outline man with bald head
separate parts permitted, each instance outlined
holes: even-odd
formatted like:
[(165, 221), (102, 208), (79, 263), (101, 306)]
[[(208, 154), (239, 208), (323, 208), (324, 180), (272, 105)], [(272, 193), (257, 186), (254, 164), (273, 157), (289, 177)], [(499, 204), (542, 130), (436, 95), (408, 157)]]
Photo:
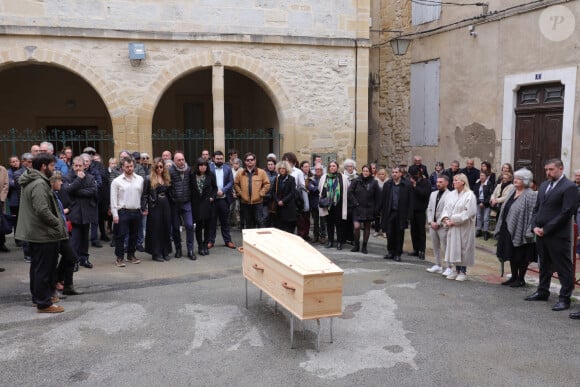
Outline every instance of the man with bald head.
[(474, 159), (467, 159), (466, 163), (466, 167), (461, 170), (461, 173), (465, 174), (467, 176), (470, 188), (470, 189), (474, 189), (475, 184), (479, 178), (480, 173), (479, 169), (475, 168), (474, 165)]

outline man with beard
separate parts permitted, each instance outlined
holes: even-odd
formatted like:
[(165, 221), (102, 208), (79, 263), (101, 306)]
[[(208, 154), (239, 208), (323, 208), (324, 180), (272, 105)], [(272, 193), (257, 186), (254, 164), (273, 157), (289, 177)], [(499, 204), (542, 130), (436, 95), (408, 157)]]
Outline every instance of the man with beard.
[(31, 253), (30, 282), (30, 288), (32, 296), (32, 301), (37, 307), (37, 313), (59, 313), (64, 311), (64, 307), (55, 305), (60, 299), (53, 297), (56, 268), (61, 240), (67, 239), (68, 235), (65, 223), (60, 214), (60, 208), (52, 191), (49, 179), (52, 175), (55, 168), (55, 157), (46, 153), (39, 153), (32, 161), (32, 169), (26, 171), (19, 179), (19, 183), (22, 188), (19, 217), (15, 237), (21, 240), (28, 241)]
[(231, 239), (229, 221), (229, 205), (233, 200), (233, 189), (234, 177), (230, 166), (224, 163), (225, 157), (222, 151), (219, 150), (214, 152), (214, 163), (210, 165), (210, 169), (216, 178), (217, 189), (217, 194), (210, 227), (210, 240), (207, 248), (211, 248), (215, 243), (217, 223), (218, 217), (220, 223), (221, 233), (226, 246), (233, 249), (235, 246)]
[(175, 248), (175, 258), (181, 258), (183, 253), (182, 249), (180, 229), (182, 220), (186, 231), (187, 256), (193, 259), (194, 244), (193, 237), (194, 232), (192, 207), (191, 203), (192, 173), (190, 168), (187, 164), (183, 153), (177, 150), (174, 154), (173, 165), (169, 170), (171, 178), (171, 197), (174, 203), (172, 221), (173, 219), (172, 229)]

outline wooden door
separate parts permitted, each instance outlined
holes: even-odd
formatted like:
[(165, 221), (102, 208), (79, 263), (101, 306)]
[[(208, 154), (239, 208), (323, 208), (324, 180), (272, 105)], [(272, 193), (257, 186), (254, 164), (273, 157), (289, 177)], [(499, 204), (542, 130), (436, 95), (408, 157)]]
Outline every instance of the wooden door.
[(545, 180), (544, 163), (548, 159), (561, 157), (562, 126), (563, 114), (564, 86), (558, 83), (523, 87), (518, 93), (518, 101), (516, 109), (516, 124), (515, 143), (514, 166), (516, 170), (520, 168), (525, 167), (531, 170), (538, 184)]

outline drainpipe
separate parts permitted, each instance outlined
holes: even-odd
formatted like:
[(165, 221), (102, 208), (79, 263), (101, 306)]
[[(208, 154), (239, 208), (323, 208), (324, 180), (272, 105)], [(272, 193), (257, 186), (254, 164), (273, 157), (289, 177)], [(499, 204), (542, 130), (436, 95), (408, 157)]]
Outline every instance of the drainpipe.
[(354, 40), (355, 44), (355, 94), (354, 109), (355, 107), (354, 116), (354, 145), (352, 151), (352, 158), (356, 163), (356, 156), (357, 134), (357, 107), (358, 85), (358, 40), (356, 39)]

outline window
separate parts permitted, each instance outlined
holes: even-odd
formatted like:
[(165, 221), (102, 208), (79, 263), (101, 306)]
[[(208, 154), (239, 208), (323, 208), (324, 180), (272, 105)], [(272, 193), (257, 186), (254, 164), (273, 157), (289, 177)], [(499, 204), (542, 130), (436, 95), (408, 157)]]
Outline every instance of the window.
[(440, 19), (441, 9), (441, 0), (412, 0), (412, 25), (418, 25)]
[(411, 114), (410, 121), (410, 138), (411, 146), (434, 146), (438, 145), (439, 135), (439, 75), (440, 63), (438, 59), (426, 62), (411, 64), (411, 91), (410, 110)]

